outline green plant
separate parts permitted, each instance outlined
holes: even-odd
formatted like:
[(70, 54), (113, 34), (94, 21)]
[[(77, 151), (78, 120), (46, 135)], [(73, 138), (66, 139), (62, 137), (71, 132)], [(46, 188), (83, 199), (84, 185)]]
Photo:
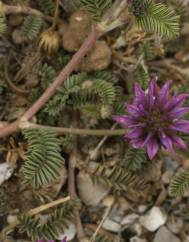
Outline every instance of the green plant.
[(22, 30), (24, 37), (28, 40), (32, 40), (36, 38), (39, 33), (42, 26), (43, 22), (42, 18), (39, 16), (34, 15), (30, 15), (26, 17), (24, 21), (23, 28), (22, 26)]
[(140, 176), (134, 175), (130, 172), (129, 173), (127, 168), (123, 166), (117, 165), (117, 167), (110, 169), (99, 167), (95, 173), (91, 175), (91, 178), (94, 183), (101, 183), (106, 185), (113, 189), (115, 191), (125, 191), (128, 189), (141, 189), (145, 184), (144, 180), (139, 177)]
[(86, 8), (93, 18), (94, 20), (99, 21), (100, 21), (102, 17), (107, 10), (111, 5), (112, 4), (112, 0), (80, 0), (82, 5)]
[(151, 43), (149, 42), (145, 42), (141, 44), (139, 48), (139, 54), (143, 56), (144, 59), (148, 61), (148, 60), (152, 60), (154, 56), (153, 49), (153, 47)]
[(0, 15), (0, 37), (5, 33), (7, 26), (5, 19), (6, 18), (2, 15)]
[(61, 208), (55, 209), (52, 213), (48, 214), (48, 216), (45, 222), (40, 220), (40, 218), (31, 218), (28, 214), (24, 214), (19, 217), (19, 222), (18, 226), (20, 233), (25, 233), (34, 241), (35, 241), (42, 238), (46, 240), (55, 239), (61, 234), (63, 233), (65, 228), (67, 228), (68, 224), (72, 221), (73, 221), (75, 217), (75, 212), (77, 208), (78, 210), (78, 201), (77, 201), (71, 200), (73, 201), (68, 202)]
[(60, 153), (60, 140), (56, 136), (54, 132), (44, 129), (40, 130), (30, 129), (31, 128), (23, 130), (25, 137), (28, 141), (28, 150), (26, 154), (26, 160), (23, 166), (22, 166), (20, 175), (24, 184), (31, 185), (35, 190), (51, 182), (57, 181), (60, 175), (60, 171), (64, 164), (64, 160)]
[(144, 149), (139, 149), (129, 148), (126, 152), (123, 161), (122, 161), (124, 166), (129, 170), (127, 171), (134, 172), (141, 171), (149, 162), (149, 161), (146, 154), (146, 150)]
[[(163, 37), (169, 38), (170, 39), (175, 37), (179, 35), (179, 16), (175, 14), (172, 10), (165, 5), (161, 3), (154, 3), (154, 2), (150, 0), (145, 0), (147, 1), (142, 1), (142, 6), (145, 6), (143, 10), (142, 14), (135, 14), (135, 12), (134, 12), (137, 24), (145, 31), (147, 32), (156, 33)], [(134, 0), (139, 4), (141, 4), (138, 0)]]
[(73, 75), (65, 80), (63, 87), (60, 88), (55, 96), (48, 102), (46, 106), (45, 111), (49, 113), (50, 115), (55, 116), (59, 114), (65, 106), (66, 104), (66, 102), (69, 98), (71, 93), (75, 93), (76, 92), (80, 89), (80, 84), (86, 79), (86, 75), (85, 73), (81, 73), (79, 74)]
[[(100, 117), (104, 117), (106, 110), (107, 110), (109, 116), (109, 110), (114, 101), (119, 101), (118, 98), (120, 98), (120, 90), (114, 85), (114, 81), (113, 77), (109, 74), (105, 72), (97, 72), (91, 75), (87, 75), (86, 73), (81, 73), (74, 75), (70, 77), (64, 82), (64, 86), (60, 88), (54, 98), (48, 102), (44, 111), (48, 113), (53, 116), (57, 116), (63, 109), (67, 105), (72, 105), (74, 109), (78, 109), (83, 111), (93, 116)], [(89, 80), (89, 85), (87, 84), (85, 85), (85, 81)]]
[(36, 70), (39, 78), (41, 82), (41, 84), (44, 90), (51, 82), (52, 82), (56, 75), (56, 72), (54, 68), (50, 65), (46, 63), (42, 64), (41, 62), (40, 64), (36, 66)]
[(54, 1), (52, 0), (39, 0), (41, 1), (37, 1), (40, 7), (43, 11), (45, 14), (49, 14), (52, 15), (54, 11), (55, 7)]
[(97, 235), (97, 238), (96, 236), (95, 242), (113, 242), (113, 239), (110, 238), (106, 235)]
[(143, 89), (146, 89), (148, 86), (150, 79), (148, 71), (144, 67), (143, 65), (138, 65), (134, 71), (133, 76), (134, 74), (134, 79), (138, 82), (140, 82)]
[(4, 188), (0, 188), (0, 216), (5, 215), (8, 210), (8, 199), (6, 191)]
[(189, 171), (184, 171), (179, 174), (180, 175), (175, 176), (171, 182), (170, 188), (170, 192), (172, 196), (180, 196), (184, 195), (185, 191), (189, 188)]

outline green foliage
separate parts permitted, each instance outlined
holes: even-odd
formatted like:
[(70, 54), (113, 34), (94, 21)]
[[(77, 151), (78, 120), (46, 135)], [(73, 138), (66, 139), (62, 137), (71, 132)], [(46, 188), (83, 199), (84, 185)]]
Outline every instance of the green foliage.
[(142, 15), (136, 15), (136, 21), (139, 26), (143, 30), (147, 32), (156, 33), (163, 37), (169, 38), (170, 39), (175, 37), (178, 36), (179, 32), (179, 16), (175, 14), (172, 10), (165, 5), (160, 3), (155, 3), (151, 0), (147, 0), (145, 6), (145, 13)]
[(111, 5), (112, 4), (112, 0), (80, 0), (82, 5), (84, 6), (91, 15), (95, 21), (100, 21), (104, 14)]
[(43, 11), (45, 14), (49, 14), (51, 15), (53, 14), (55, 9), (55, 5), (53, 0), (39, 0), (41, 1), (37, 1), (40, 7)]
[(137, 149), (131, 148), (127, 150), (125, 156), (123, 160), (123, 165), (129, 170), (127, 171), (134, 172), (141, 171), (149, 162), (149, 161), (146, 154), (146, 150), (144, 149)]
[(111, 169), (107, 169), (105, 166), (102, 170), (102, 168), (98, 168), (95, 174), (91, 175), (91, 179), (92, 179), (94, 183), (99, 183), (99, 182), (106, 185), (110, 187), (115, 191), (125, 191), (128, 189), (133, 188), (137, 190), (137, 189), (141, 189), (144, 185), (144, 180), (137, 176), (132, 174), (132, 173), (127, 171), (129, 170), (125, 167), (118, 166), (116, 167)]
[(113, 242), (113, 240), (106, 235), (97, 235), (95, 241), (96, 242)]
[(8, 209), (7, 203), (8, 201), (7, 194), (4, 188), (0, 188), (0, 216), (4, 215), (7, 211)]
[(60, 171), (64, 164), (64, 160), (60, 153), (60, 140), (56, 136), (54, 132), (44, 129), (40, 130), (30, 129), (31, 128), (23, 130), (25, 137), (28, 141), (29, 146), (27, 151), (25, 164), (21, 167), (21, 177), (24, 183), (32, 186), (35, 190), (51, 182), (57, 181), (60, 175)]
[(48, 214), (48, 218), (45, 222), (40, 221), (40, 218), (32, 218), (28, 215), (27, 214), (23, 214), (19, 219), (19, 225), (18, 225), (20, 234), (21, 233), (26, 233), (33, 241), (37, 241), (37, 240), (42, 238), (46, 240), (55, 239), (61, 234), (63, 233), (65, 228), (68, 226), (69, 222), (73, 221), (75, 217), (75, 212), (78, 207), (78, 202), (76, 201), (70, 201), (65, 204), (64, 204), (62, 208), (57, 209), (53, 212), (50, 214)]
[(151, 44), (148, 42), (144, 42), (144, 43), (140, 45), (139, 50), (139, 54), (142, 55), (143, 55), (144, 59), (148, 61), (148, 60), (152, 60), (154, 56), (153, 52), (153, 48)]
[(81, 93), (76, 93), (72, 95), (71, 101), (68, 103), (72, 104), (75, 109), (79, 109), (95, 105), (97, 103), (98, 99), (97, 95), (96, 95), (93, 93), (86, 91), (85, 91)]
[(180, 21), (182, 25), (185, 21), (187, 21), (188, 15), (188, 7), (185, 3), (184, 5), (184, 1), (172, 0), (170, 0), (170, 4), (174, 9), (176, 14), (180, 16)]
[(56, 76), (56, 72), (54, 68), (50, 65), (46, 63), (42, 64), (41, 62), (37, 67), (36, 70), (37, 68), (37, 73), (39, 78), (42, 83), (41, 84), (43, 87), (44, 90), (53, 80)]
[(110, 83), (104, 80), (100, 79), (97, 79), (93, 81), (93, 85), (94, 93), (98, 94), (100, 96), (101, 100), (104, 105), (112, 104), (115, 99), (115, 90), (114, 86)]
[(88, 75), (85, 73), (81, 73), (74, 75), (70, 77), (64, 82), (64, 86), (60, 88), (55, 96), (48, 102), (46, 106), (45, 111), (52, 116), (56, 116), (61, 113), (61, 112), (66, 105), (71, 105), (74, 109), (78, 109), (94, 117), (101, 118), (105, 118), (111, 114), (112, 106), (115, 101), (120, 101), (121, 95), (121, 90), (116, 86), (114, 86), (115, 80), (109, 73), (103, 72), (96, 72), (92, 75)]
[(26, 17), (24, 21), (23, 28), (22, 26), (22, 30), (24, 37), (28, 40), (32, 40), (36, 38), (39, 33), (43, 23), (42, 17), (34, 15), (30, 15)]
[(174, 177), (171, 183), (170, 188), (170, 192), (172, 196), (182, 196), (184, 193), (189, 187), (189, 171), (186, 171), (182, 172), (178, 175)]
[(73, 75), (67, 78), (64, 83), (64, 86), (59, 89), (57, 94), (48, 102), (46, 106), (45, 111), (49, 113), (50, 115), (55, 116), (59, 114), (65, 106), (66, 105), (66, 101), (69, 99), (70, 94), (76, 92), (80, 89), (80, 84), (86, 79), (86, 75), (85, 73), (81, 73), (79, 74)]
[(92, 80), (93, 79), (100, 79), (108, 82), (115, 83), (117, 81), (114, 75), (111, 75), (113, 74), (107, 71), (97, 71), (95, 72), (91, 75)]
[(0, 37), (5, 33), (7, 26), (5, 19), (6, 18), (2, 15), (0, 15)]
[(143, 89), (145, 89), (148, 87), (150, 76), (149, 78), (149, 74), (146, 69), (143, 69), (145, 68), (141, 65), (138, 65), (134, 72), (134, 79), (135, 81), (140, 83)]

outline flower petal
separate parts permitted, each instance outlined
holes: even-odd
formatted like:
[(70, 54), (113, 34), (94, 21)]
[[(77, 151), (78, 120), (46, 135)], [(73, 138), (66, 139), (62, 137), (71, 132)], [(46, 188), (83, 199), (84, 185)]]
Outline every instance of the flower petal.
[(166, 81), (166, 82), (161, 89), (160, 92), (159, 96), (160, 98), (161, 103), (162, 103), (167, 100), (169, 92), (170, 86), (172, 82), (172, 80), (170, 80)]
[(127, 126), (130, 125), (134, 124), (134, 120), (132, 120), (132, 118), (127, 115), (114, 115), (112, 116), (113, 120), (114, 120), (119, 123)]
[(130, 142), (133, 148), (142, 148), (144, 145), (144, 139), (140, 138), (136, 139), (132, 139), (131, 142)]
[(63, 240), (60, 242), (67, 242), (67, 236), (65, 236)]
[(169, 114), (169, 116), (173, 118), (173, 119), (177, 119), (182, 117), (185, 113), (189, 112), (189, 107), (177, 107), (173, 109), (172, 110)]
[(157, 78), (153, 78), (150, 82), (150, 84), (148, 94), (150, 107), (153, 107), (156, 102), (157, 102), (158, 96), (158, 89), (157, 82)]
[(143, 129), (139, 128), (136, 128), (132, 130), (128, 133), (127, 137), (131, 139), (135, 139), (140, 137), (145, 134), (144, 133)]
[(184, 94), (176, 95), (172, 96), (169, 100), (164, 106), (164, 110), (171, 111), (173, 108), (180, 107), (184, 104), (186, 98), (189, 97), (189, 94), (183, 93)]
[(130, 115), (136, 118), (138, 118), (140, 116), (140, 112), (137, 106), (132, 104), (131, 106), (131, 104), (127, 104), (127, 110)]
[(142, 89), (140, 85), (141, 84), (136, 83), (134, 88), (135, 90), (135, 98), (134, 102), (137, 104), (141, 104), (141, 105), (145, 106), (147, 102), (146, 94), (145, 93)]
[(152, 160), (157, 153), (159, 148), (159, 145), (157, 141), (153, 136), (148, 142), (147, 145), (147, 151), (149, 159)]
[(163, 145), (164, 147), (165, 145), (165, 148), (169, 149), (167, 150), (172, 150), (173, 148), (173, 142), (171, 138), (162, 131), (160, 131), (160, 135), (159, 136), (160, 140)]
[(173, 138), (172, 136), (173, 141), (177, 146), (178, 147), (183, 149), (187, 149), (187, 145), (185, 143), (180, 137), (176, 136), (174, 136)]
[(189, 133), (189, 121), (185, 120), (178, 120), (173, 123), (175, 124), (170, 125), (169, 128), (173, 130), (182, 132), (187, 133)]

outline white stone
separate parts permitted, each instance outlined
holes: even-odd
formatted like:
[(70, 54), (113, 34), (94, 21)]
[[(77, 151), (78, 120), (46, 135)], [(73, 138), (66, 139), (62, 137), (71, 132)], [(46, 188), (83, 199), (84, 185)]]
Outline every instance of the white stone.
[(181, 242), (179, 238), (172, 233), (164, 226), (163, 226), (156, 232), (153, 242)]
[(167, 214), (159, 207), (154, 206), (150, 211), (139, 219), (140, 222), (142, 226), (146, 228), (149, 231), (153, 232), (157, 230), (160, 226), (164, 225), (167, 219)]
[(147, 206), (145, 205), (139, 205), (138, 207), (138, 211), (139, 213), (143, 213), (147, 210)]
[(89, 175), (89, 174), (82, 172), (81, 171), (77, 177), (77, 183), (79, 195), (82, 201), (87, 205), (94, 206), (98, 205), (103, 198), (109, 193), (110, 189), (110, 188), (104, 185), (97, 183), (99, 184), (94, 184), (91, 179)]
[(11, 164), (7, 162), (3, 163), (1, 163), (0, 166), (0, 185), (5, 181), (9, 179), (12, 175), (14, 171), (15, 167)]
[(121, 225), (118, 223), (108, 218), (104, 221), (104, 222), (102, 226), (103, 228), (109, 231), (114, 232), (119, 232), (121, 228)]
[(10, 224), (10, 225), (15, 223), (18, 222), (18, 218), (17, 215), (11, 215), (11, 214), (7, 216), (7, 223)]
[[(147, 240), (146, 239), (142, 239), (136, 236), (131, 238), (130, 237), (130, 242), (147, 242)], [(162, 242), (163, 242), (163, 241), (162, 240)]]
[(69, 223), (71, 224), (68, 224), (68, 227), (64, 229), (64, 233), (59, 235), (57, 238), (57, 240), (63, 240), (65, 236), (66, 238), (67, 236), (67, 241), (69, 241), (73, 240), (76, 234), (76, 228), (74, 224), (73, 223)]
[(134, 223), (139, 217), (139, 215), (134, 213), (132, 214), (127, 215), (122, 219), (121, 224), (121, 225), (128, 226)]

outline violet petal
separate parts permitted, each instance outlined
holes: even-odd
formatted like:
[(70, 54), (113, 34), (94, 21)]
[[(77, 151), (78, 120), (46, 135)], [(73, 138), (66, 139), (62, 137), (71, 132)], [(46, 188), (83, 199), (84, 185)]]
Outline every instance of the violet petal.
[(189, 107), (177, 107), (173, 109), (172, 110), (169, 114), (169, 116), (173, 118), (177, 118), (177, 119), (182, 117), (185, 113), (189, 112)]
[(161, 130), (160, 135), (159, 137), (161, 142), (165, 147), (166, 148), (169, 150), (172, 150), (173, 148), (173, 143), (172, 139), (168, 136), (162, 131)]
[(159, 148), (159, 144), (157, 143), (156, 139), (152, 137), (148, 142), (147, 145), (147, 151), (149, 159), (152, 160), (157, 153)]
[(187, 147), (187, 146), (183, 140), (179, 137), (177, 136), (175, 136), (172, 138), (174, 143), (176, 144), (178, 148), (186, 149)]
[(132, 130), (128, 133), (127, 137), (131, 139), (135, 139), (141, 137), (144, 133), (143, 129), (139, 128), (136, 128)]
[(128, 126), (126, 125), (131, 125), (135, 123), (133, 122), (132, 118), (127, 115), (115, 115), (111, 117), (114, 118), (112, 119), (119, 123)]
[(185, 100), (189, 95), (189, 94), (183, 93), (184, 94), (176, 95), (175, 95), (169, 99), (169, 101), (164, 105), (164, 109), (170, 111), (174, 108), (179, 107), (180, 107), (184, 104)]
[(160, 100), (162, 103), (167, 100), (169, 92), (170, 86), (172, 82), (172, 80), (170, 80), (166, 81), (166, 82), (161, 89), (160, 92), (159, 97), (160, 95)]
[(157, 80), (158, 79), (154, 78), (150, 81), (149, 91), (148, 94), (150, 107), (154, 107), (153, 106), (155, 103), (156, 101), (157, 103), (158, 93)]

